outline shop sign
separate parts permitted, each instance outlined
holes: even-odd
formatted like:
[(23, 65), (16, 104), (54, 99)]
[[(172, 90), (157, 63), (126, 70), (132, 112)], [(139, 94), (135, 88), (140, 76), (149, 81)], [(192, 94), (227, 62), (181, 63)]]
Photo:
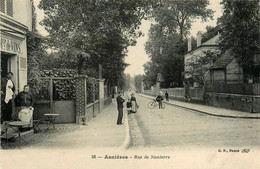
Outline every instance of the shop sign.
[(1, 37), (0, 42), (0, 50), (2, 51), (14, 53), (21, 53), (21, 51), (20, 44), (11, 40)]

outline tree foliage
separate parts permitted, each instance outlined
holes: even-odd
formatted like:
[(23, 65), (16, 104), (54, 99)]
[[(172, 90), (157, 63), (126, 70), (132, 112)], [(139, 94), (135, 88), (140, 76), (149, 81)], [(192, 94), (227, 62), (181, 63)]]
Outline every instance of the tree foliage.
[(197, 19), (201, 18), (203, 21), (207, 21), (208, 17), (212, 19), (213, 15), (213, 11), (210, 9), (205, 8), (209, 5), (209, 0), (202, 0), (196, 1), (192, 0), (190, 1), (166, 1), (161, 2), (161, 6), (158, 7), (154, 9), (153, 16), (154, 17), (156, 22), (160, 23), (163, 27), (165, 29), (169, 32), (176, 33), (180, 35), (183, 38), (188, 34), (192, 24), (195, 19)]
[(27, 36), (26, 40), (27, 48), (27, 65), (28, 69), (27, 74), (28, 79), (27, 82), (30, 86), (33, 94), (38, 94), (39, 90), (40, 80), (39, 78), (40, 74), (39, 70), (40, 66), (39, 66), (41, 62), (41, 58), (44, 58), (45, 54), (46, 56), (45, 47), (45, 39), (38, 34), (37, 35), (36, 22), (36, 17), (35, 8), (33, 4), (33, 0), (31, 0), (32, 6), (32, 32), (28, 32), (26, 36)]
[(28, 78), (27, 83), (30, 85), (32, 93), (37, 94), (38, 94), (38, 90), (40, 81), (39, 77), (40, 75), (39, 71), (40, 59), (44, 57), (46, 53), (45, 51), (44, 42), (43, 38), (38, 35), (34, 33), (27, 33), (27, 65), (28, 69), (27, 74)]
[(145, 17), (145, 2), (137, 0), (115, 1), (117, 0), (70, 0), (66, 1), (54, 0), (42, 0), (39, 7), (44, 10), (46, 16), (42, 23), (42, 24), (49, 33), (50, 45), (61, 50), (70, 51), (72, 47), (89, 54), (87, 57), (76, 55), (69, 55), (77, 62), (77, 66), (82, 66), (82, 69), (87, 69), (92, 68), (97, 69), (99, 64), (103, 65), (104, 73), (103, 77), (115, 83), (117, 83), (118, 78), (122, 77), (122, 73), (127, 65), (124, 61), (124, 57), (126, 56), (127, 47), (136, 43), (135, 39), (141, 35), (141, 33), (137, 31), (141, 23), (141, 19)]
[(215, 27), (211, 26), (206, 26), (206, 32), (202, 34), (202, 38), (201, 43), (203, 43), (207, 41), (217, 35), (217, 34), (222, 32), (220, 26), (221, 25), (219, 25)]
[(145, 82), (150, 78), (150, 85), (155, 84), (157, 75), (158, 73), (162, 73), (163, 81), (161, 84), (162, 87), (171, 87), (182, 86), (183, 84), (184, 54), (187, 49), (187, 42), (186, 38), (189, 33), (191, 26), (192, 22), (196, 19), (200, 18), (205, 21), (209, 18), (212, 18), (213, 11), (206, 8), (209, 3), (207, 0), (203, 0), (201, 1), (166, 1), (160, 2), (159, 6), (155, 7), (152, 13), (152, 16), (156, 22), (156, 24), (152, 25), (149, 31), (149, 38), (146, 44), (145, 49), (151, 60), (146, 64), (144, 65), (146, 77), (144, 77)]
[(259, 76), (259, 71), (256, 71), (254, 66), (255, 62), (255, 56), (260, 53), (260, 44), (259, 46), (260, 40), (259, 41), (260, 33), (260, 23), (259, 4), (259, 0), (236, 0), (232, 1), (226, 0), (222, 0), (223, 10), (223, 16), (219, 19), (219, 23), (221, 24), (223, 32), (221, 38), (220, 46), (223, 53), (230, 49), (232, 53), (233, 53), (239, 64), (242, 68), (245, 75), (255, 76)]
[(136, 75), (134, 78), (134, 84), (137, 91), (137, 92), (141, 93), (142, 88), (143, 76), (144, 75)]
[(177, 34), (170, 34), (163, 32), (163, 27), (159, 24), (155, 24), (157, 25), (152, 25), (149, 32), (149, 38), (145, 45), (146, 52), (149, 56), (151, 60), (151, 62), (150, 67), (146, 67), (145, 69), (150, 68), (150, 70), (145, 70), (147, 71), (151, 71), (152, 73), (146, 75), (151, 75), (152, 80), (154, 84), (156, 81), (157, 74), (161, 72), (163, 79), (162, 87), (168, 87), (172, 83), (176, 84), (178, 86), (182, 84), (182, 79), (181, 75), (183, 70), (183, 56), (178, 53), (183, 53), (179, 51), (181, 50), (185, 50), (186, 49), (186, 45), (182, 44), (181, 37)]
[(126, 90), (130, 89), (131, 87), (131, 78), (130, 74), (124, 74), (123, 81), (124, 79), (124, 84), (123, 89)]
[(192, 77), (192, 81), (196, 83), (201, 87), (204, 85), (205, 75), (209, 68), (221, 55), (219, 51), (215, 51), (213, 52), (209, 50), (203, 53), (203, 56), (193, 56), (197, 59), (196, 60), (187, 64), (188, 70), (186, 73)]

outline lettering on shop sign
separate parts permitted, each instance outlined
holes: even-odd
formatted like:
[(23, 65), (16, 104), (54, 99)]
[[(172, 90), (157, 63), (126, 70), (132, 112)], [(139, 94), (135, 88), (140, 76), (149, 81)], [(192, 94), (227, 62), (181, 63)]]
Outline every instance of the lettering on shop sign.
[(16, 53), (21, 53), (21, 51), (20, 44), (11, 40), (7, 39), (1, 37), (0, 42), (0, 50), (2, 51)]

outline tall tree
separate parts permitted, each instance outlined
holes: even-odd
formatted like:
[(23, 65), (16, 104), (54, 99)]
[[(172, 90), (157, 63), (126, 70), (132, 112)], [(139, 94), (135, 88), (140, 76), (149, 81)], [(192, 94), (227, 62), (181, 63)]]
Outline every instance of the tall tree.
[(157, 73), (161, 72), (159, 70), (159, 65), (153, 62), (149, 61), (143, 65), (145, 74), (144, 79), (145, 86), (147, 89), (152, 86), (156, 84), (157, 74)]
[[(151, 27), (149, 31), (149, 38), (146, 44), (146, 51), (151, 59), (152, 64), (159, 67), (155, 70), (159, 72), (155, 72), (153, 69), (149, 70), (149, 74), (146, 74), (146, 76), (152, 75), (155, 76), (154, 74), (161, 73), (163, 77), (164, 83), (162, 83), (162, 87), (168, 87), (171, 85), (178, 86), (182, 86), (184, 63), (184, 59), (183, 59), (185, 51), (187, 51), (187, 47), (185, 38), (189, 33), (191, 26), (192, 22), (196, 19), (200, 18), (204, 21), (212, 17), (213, 11), (206, 8), (210, 2), (207, 0), (203, 0), (199, 1), (163, 1), (156, 7), (153, 9), (152, 16), (157, 23)], [(154, 76), (152, 79), (154, 80)]]
[(137, 75), (134, 77), (134, 81), (135, 89), (138, 90), (136, 91), (140, 93), (142, 88), (141, 85), (143, 81), (143, 75)]
[(113, 81), (113, 83), (117, 83), (118, 78), (122, 77), (122, 72), (127, 65), (124, 62), (127, 47), (135, 44), (135, 39), (141, 35), (141, 33), (135, 30), (141, 25), (141, 20), (145, 15), (145, 6), (143, 1), (135, 0), (118, 1), (114, 0), (70, 0), (66, 1), (54, 0), (41, 0), (39, 7), (44, 10), (46, 16), (42, 22), (42, 24), (49, 33), (50, 44), (58, 49), (66, 50), (70, 50), (73, 48), (84, 51), (89, 54), (89, 56), (79, 55), (71, 55), (78, 63), (83, 68), (87, 68), (91, 67), (97, 68), (100, 63), (104, 70), (104, 77)]
[(123, 88), (124, 88), (124, 90), (130, 89), (131, 87), (131, 78), (130, 74), (124, 74), (124, 84), (125, 84)]
[(255, 76), (260, 76), (259, 71), (256, 71), (255, 62), (255, 56), (260, 53), (260, 39), (260, 25), (259, 0), (235, 0), (231, 1), (227, 0), (223, 0), (221, 4), (223, 5), (223, 16), (219, 19), (219, 23), (221, 24), (223, 32), (221, 38), (220, 46), (223, 53), (230, 49), (232, 53), (233, 53), (239, 64), (243, 68), (244, 75)]
[(155, 24), (157, 25), (152, 25), (149, 31), (149, 38), (145, 45), (146, 52), (149, 56), (152, 62), (150, 67), (146, 67), (146, 69), (150, 69), (148, 74), (145, 75), (152, 75), (152, 79), (154, 84), (155, 83), (158, 72), (162, 74), (163, 80), (162, 87), (169, 87), (171, 83), (173, 83), (180, 87), (182, 84), (182, 77), (181, 77), (183, 70), (183, 56), (179, 54), (180, 46), (183, 47), (185, 46), (178, 43), (182, 42), (180, 40), (181, 37), (177, 34), (170, 34), (163, 31), (163, 26), (160, 24)]
[(160, 6), (154, 9), (153, 16), (154, 17), (156, 22), (160, 23), (163, 27), (168, 29), (169, 33), (170, 32), (178, 33), (184, 40), (184, 37), (188, 34), (192, 24), (194, 20), (200, 18), (205, 22), (208, 18), (212, 19), (213, 15), (213, 11), (211, 9), (207, 9), (208, 4), (209, 6), (209, 1), (207, 0), (193, 0), (189, 1), (162, 1)]

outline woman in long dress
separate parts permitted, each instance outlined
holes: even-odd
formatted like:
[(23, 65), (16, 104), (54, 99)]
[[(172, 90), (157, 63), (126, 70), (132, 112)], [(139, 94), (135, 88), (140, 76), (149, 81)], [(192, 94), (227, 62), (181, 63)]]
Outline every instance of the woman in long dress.
[(132, 106), (131, 111), (132, 113), (136, 113), (137, 111), (138, 105), (135, 97), (133, 93), (131, 95), (131, 104)]

